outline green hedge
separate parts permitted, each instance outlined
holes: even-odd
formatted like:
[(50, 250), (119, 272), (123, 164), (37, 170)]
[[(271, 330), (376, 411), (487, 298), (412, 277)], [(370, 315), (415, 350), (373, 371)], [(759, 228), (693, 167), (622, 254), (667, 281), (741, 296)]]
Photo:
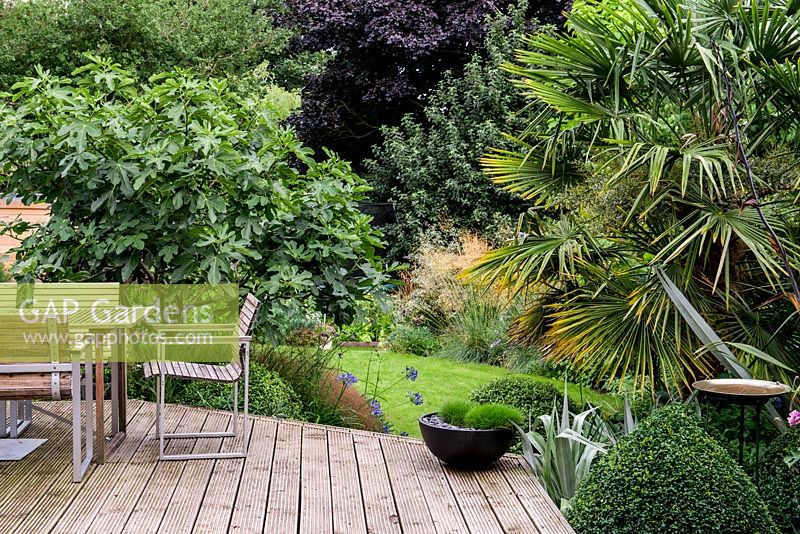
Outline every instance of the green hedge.
[(438, 349), (438, 342), (435, 336), (427, 327), (403, 324), (397, 326), (393, 332), (389, 335), (388, 340), (389, 344), (395, 351), (408, 353), (420, 356), (430, 356)]
[[(522, 377), (507, 377), (497, 379), (474, 390), (470, 395), (470, 400), (481, 404), (492, 403), (509, 405), (518, 408), (526, 418), (530, 415), (532, 419), (552, 412), (554, 405), (560, 411), (564, 392), (550, 384)], [(571, 404), (571, 409), (575, 411), (575, 406)]]
[(181, 66), (207, 76), (245, 75), (266, 61), (272, 79), (277, 83), (293, 87), (301, 86), (304, 74), (316, 64), (315, 57), (305, 53), (288, 53), (287, 48), (295, 30), (278, 27), (274, 21), (283, 2), (274, 1), (208, 0), (200, 2), (178, 2), (171, 0), (27, 0), (0, 3), (0, 87), (7, 90), (22, 77), (34, 75), (37, 63), (56, 75), (68, 76), (76, 68), (86, 63), (83, 52), (107, 56), (133, 71), (139, 79), (145, 80), (153, 74)]
[[(249, 410), (250, 414), (272, 416), (293, 419), (303, 419), (303, 406), (297, 394), (280, 376), (263, 365), (252, 361), (249, 368), (250, 395), (249, 402)], [(190, 381), (178, 379), (167, 379), (166, 402), (216, 409), (232, 410), (233, 385), (201, 381)], [(143, 379), (140, 366), (129, 370), (129, 397), (155, 401), (156, 378)], [(243, 409), (243, 391), (240, 386), (239, 399), (239, 408)]]
[(800, 465), (789, 467), (783, 459), (800, 449), (800, 429), (794, 428), (772, 441), (767, 448), (761, 461), (760, 472), (760, 492), (770, 511), (773, 518), (782, 532), (791, 533), (800, 531)]
[[(301, 403), (297, 395), (291, 387), (276, 373), (259, 364), (251, 362), (249, 369), (250, 395), (250, 413), (258, 415), (266, 415), (292, 419), (300, 419), (303, 412)], [(232, 409), (233, 385), (201, 381), (191, 381), (183, 391), (176, 402), (197, 406), (228, 410)], [(243, 392), (240, 387), (239, 406), (243, 410)]]
[(753, 534), (776, 533), (777, 529), (755, 487), (746, 474), (715, 440), (703, 431), (698, 418), (688, 406), (674, 404), (660, 410), (643, 422), (598, 462), (578, 489), (567, 516), (577, 534), (693, 534)]

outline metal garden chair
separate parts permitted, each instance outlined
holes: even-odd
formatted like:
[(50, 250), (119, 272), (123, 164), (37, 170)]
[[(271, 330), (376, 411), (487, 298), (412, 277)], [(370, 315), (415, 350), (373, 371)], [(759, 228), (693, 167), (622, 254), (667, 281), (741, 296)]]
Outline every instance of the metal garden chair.
[[(142, 366), (145, 378), (155, 376), (157, 380), (157, 404), (156, 427), (159, 443), (159, 456), (161, 460), (217, 459), (226, 458), (242, 458), (247, 456), (249, 439), (248, 430), (249, 384), (249, 358), (252, 329), (261, 303), (254, 295), (248, 294), (241, 310), (237, 327), (239, 350), (231, 362), (225, 365), (217, 365), (163, 360), (147, 362)], [(234, 384), (234, 393), (231, 432), (204, 432), (170, 433), (164, 432), (166, 416), (165, 387), (167, 377), (182, 379)], [(243, 429), (243, 443), (242, 452), (227, 452), (195, 454), (165, 454), (165, 439), (237, 437), (238, 433), (238, 391), (241, 380), (244, 384)]]

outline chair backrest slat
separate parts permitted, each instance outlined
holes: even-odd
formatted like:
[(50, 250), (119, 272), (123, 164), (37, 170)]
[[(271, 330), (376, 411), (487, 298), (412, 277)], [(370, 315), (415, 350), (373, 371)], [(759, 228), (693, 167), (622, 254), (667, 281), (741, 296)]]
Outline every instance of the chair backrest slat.
[[(237, 330), (239, 336), (248, 336), (251, 334), (261, 303), (254, 295), (248, 293), (241, 310)], [(241, 370), (244, 364), (242, 359), (243, 357), (243, 349), (236, 352), (237, 356), (231, 362)]]
[(248, 293), (246, 297), (240, 313), (238, 328), (238, 334), (241, 336), (248, 336), (252, 331), (261, 302), (252, 294)]
[(0, 310), (4, 310), (5, 312), (9, 312), (17, 308), (20, 303), (26, 299), (25, 295), (19, 290), (19, 286), (15, 283), (0, 283)]

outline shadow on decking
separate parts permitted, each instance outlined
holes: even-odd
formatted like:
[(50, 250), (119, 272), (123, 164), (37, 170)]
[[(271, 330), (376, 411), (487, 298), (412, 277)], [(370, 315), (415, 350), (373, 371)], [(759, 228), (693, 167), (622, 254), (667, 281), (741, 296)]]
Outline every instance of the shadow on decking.
[[(0, 532), (134, 532), (249, 532), (282, 533), (369, 532), (373, 533), (496, 532), (566, 533), (573, 532), (519, 457), (505, 456), (492, 470), (467, 472), (443, 468), (420, 440), (262, 417), (254, 417), (248, 459), (159, 462), (154, 430), (155, 403), (128, 401), (128, 437), (105, 465), (93, 467), (80, 485), (71, 483), (70, 433), (63, 424), (37, 414), (26, 437), (45, 437), (49, 441), (21, 462), (0, 462)], [(167, 410), (168, 426), (180, 431), (224, 430), (230, 421), (223, 412), (169, 405)], [(229, 439), (171, 440), (167, 452), (207, 452), (238, 449), (238, 440)], [(49, 403), (52, 409), (67, 412), (69, 403)]]

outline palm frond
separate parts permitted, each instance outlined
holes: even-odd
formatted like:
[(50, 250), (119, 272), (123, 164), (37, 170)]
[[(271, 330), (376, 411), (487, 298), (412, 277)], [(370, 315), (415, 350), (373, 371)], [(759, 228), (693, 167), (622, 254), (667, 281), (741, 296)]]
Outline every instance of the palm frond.
[(521, 236), (513, 243), (490, 252), (485, 255), (462, 274), (468, 279), (484, 279), (518, 291), (526, 287), (547, 284), (551, 285), (574, 280), (579, 276), (578, 264), (590, 263), (603, 255), (607, 245), (597, 238), (583, 225), (570, 218), (564, 217), (541, 232)]
[(781, 96), (786, 100), (796, 102), (800, 101), (800, 58), (795, 62), (788, 59), (780, 63), (776, 61), (770, 64), (760, 65), (755, 68), (763, 78), (767, 87), (779, 91)]
[(757, 64), (770, 64), (796, 57), (800, 47), (800, 36), (797, 22), (792, 16), (787, 14), (785, 7), (774, 5), (767, 1), (744, 4), (740, 6), (742, 20), (747, 20), (748, 24), (743, 24), (742, 27), (752, 49), (751, 60)]
[[(533, 154), (501, 149), (493, 149), (482, 157), (480, 163), (485, 173), (491, 178), (493, 182), (507, 191), (518, 195), (527, 200), (547, 203), (553, 195), (564, 192), (571, 185), (577, 182), (581, 178), (570, 164), (557, 161), (542, 161)], [(519, 141), (521, 147), (529, 146)]]
[[(785, 272), (782, 262), (773, 249), (772, 242), (755, 210), (751, 208), (724, 208), (716, 205), (701, 196), (678, 200), (677, 204), (684, 206), (689, 213), (656, 239), (661, 251), (653, 258), (653, 263), (669, 263), (688, 256), (690, 265), (694, 266), (697, 259), (702, 259), (704, 263), (716, 261), (716, 265), (701, 265), (702, 270), (713, 273), (712, 293), (716, 290), (719, 280), (723, 277), (726, 293), (731, 283), (731, 270), (739, 268), (744, 260), (742, 247), (748, 252), (751, 259), (757, 263), (769, 284), (774, 288), (779, 287)], [(782, 237), (789, 233), (783, 220), (769, 210), (766, 214), (771, 225)], [(800, 254), (800, 249), (793, 242), (787, 241), (786, 246), (793, 255)], [(732, 267), (732, 261), (740, 264)]]
[(695, 379), (709, 375), (714, 369), (715, 360), (707, 355), (696, 355), (692, 349), (690, 332), (681, 326), (664, 291), (645, 272), (608, 275), (596, 270), (594, 280), (574, 292), (570, 300), (553, 308), (552, 325), (545, 337), (552, 346), (550, 357), (556, 360), (567, 359), (580, 371), (600, 382), (631, 378), (637, 389), (654, 391), (661, 387), (673, 385), (688, 388)]

